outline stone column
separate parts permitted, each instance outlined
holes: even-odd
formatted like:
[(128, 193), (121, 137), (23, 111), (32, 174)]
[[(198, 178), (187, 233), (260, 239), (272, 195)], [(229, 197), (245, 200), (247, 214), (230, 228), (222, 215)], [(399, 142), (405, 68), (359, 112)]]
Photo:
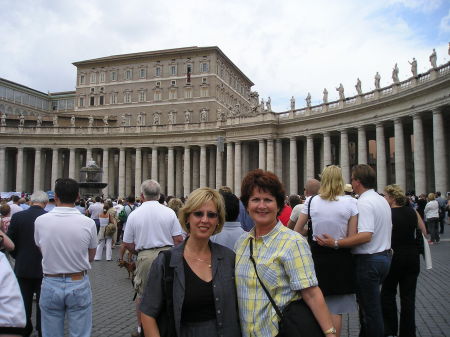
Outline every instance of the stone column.
[(433, 109), (433, 142), (434, 166), (435, 188), (436, 191), (441, 191), (444, 198), (447, 191), (447, 165), (445, 147), (445, 140), (443, 120), (442, 112), (439, 108), (437, 109)]
[(275, 173), (274, 151), (274, 140), (272, 139), (268, 139), (267, 142), (267, 171), (270, 171)]
[(265, 141), (264, 139), (260, 139), (259, 142), (259, 153), (258, 160), (259, 162), (258, 167), (263, 170), (267, 169), (266, 168), (266, 160), (265, 145)]
[(344, 183), (350, 183), (350, 177), (349, 156), (348, 135), (348, 130), (342, 130), (340, 133), (340, 164), (344, 181)]
[(0, 191), (5, 191), (6, 173), (6, 148), (4, 147), (0, 147), (0, 172), (2, 172), (2, 174), (0, 176)]
[(142, 179), (143, 181), (148, 179), (148, 152), (146, 149), (142, 149), (142, 177), (143, 175)]
[(126, 198), (125, 191), (125, 148), (120, 148), (119, 157), (119, 172), (118, 189), (118, 193), (120, 198)]
[(151, 179), (158, 181), (158, 150), (156, 146), (152, 148), (152, 156), (151, 173)]
[(75, 161), (76, 149), (74, 148), (70, 148), (69, 151), (69, 178), (75, 179)]
[(307, 135), (306, 138), (307, 142), (306, 143), (306, 179), (314, 178), (314, 170), (315, 172), (314, 163), (314, 147), (313, 136), (311, 135)]
[(140, 187), (142, 183), (142, 149), (138, 146), (135, 150), (135, 167), (134, 188), (134, 195), (139, 197), (141, 193), (140, 188)]
[(115, 164), (115, 151), (112, 149), (109, 156), (109, 162), (108, 183), (108, 189), (109, 195), (114, 196), (116, 196), (116, 190), (115, 186), (116, 182), (116, 176), (117, 172)]
[(180, 198), (183, 194), (183, 169), (182, 158), (183, 154), (180, 148), (176, 149), (175, 150), (175, 195)]
[(36, 148), (35, 150), (34, 175), (34, 181), (33, 192), (40, 190), (42, 190), (41, 183), (41, 148)]
[(296, 138), (291, 136), (290, 141), (290, 156), (289, 161), (290, 165), (289, 184), (289, 194), (297, 194), (298, 184), (297, 160), (297, 147)]
[(200, 182), (199, 178), (200, 174), (199, 165), (200, 157), (199, 155), (200, 153), (197, 147), (193, 149), (192, 158), (193, 156), (192, 163), (193, 161), (192, 170), (192, 189), (194, 190), (200, 187)]
[(92, 156), (92, 150), (91, 148), (87, 148), (86, 151), (86, 165), (87, 167), (87, 162), (92, 160), (93, 159)]
[(415, 184), (415, 188), (416, 196), (426, 192), (426, 181), (425, 154), (424, 141), (422, 120), (419, 113), (415, 113), (413, 116), (413, 125), (414, 147), (414, 170)]
[(331, 141), (330, 134), (329, 132), (325, 132), (323, 135), (323, 168), (328, 167), (326, 166), (331, 165)]
[(398, 185), (406, 192), (406, 180), (405, 157), (405, 149), (403, 127), (402, 122), (400, 118), (396, 118), (394, 121), (394, 139), (395, 153), (394, 151), (395, 159), (395, 180)]
[(377, 156), (376, 160), (377, 170), (377, 191), (382, 192), (387, 184), (387, 180), (386, 157), (385, 141), (384, 132), (384, 127), (382, 123), (376, 123), (376, 144)]
[[(103, 182), (108, 184), (109, 180), (109, 151), (108, 147), (103, 149), (102, 160), (103, 178)], [(104, 196), (109, 197), (110, 193), (109, 192), (109, 185), (107, 185), (102, 191)], [(72, 152), (69, 157), (72, 158)]]
[(17, 151), (16, 170), (16, 186), (15, 191), (19, 192), (23, 192), (23, 173), (24, 161), (23, 148), (18, 146)]
[(199, 162), (200, 170), (200, 187), (206, 187), (207, 185), (207, 175), (206, 168), (207, 170), (206, 151), (206, 144), (205, 146), (204, 144), (200, 146), (200, 158)]
[(234, 164), (235, 169), (234, 182), (234, 194), (239, 197), (241, 193), (240, 188), (241, 188), (242, 172), (241, 151), (241, 143), (242, 142), (239, 141), (235, 142), (235, 157), (234, 155), (235, 161), (235, 166)]
[(175, 194), (175, 179), (174, 173), (175, 175), (175, 168), (174, 166), (175, 162), (174, 153), (174, 149), (171, 145), (171, 147), (168, 147), (168, 154), (167, 183), (167, 192), (168, 196), (174, 196)]
[(358, 164), (367, 164), (367, 146), (366, 131), (364, 126), (359, 126), (361, 127), (358, 127)]
[(165, 194), (167, 197), (167, 167), (166, 156), (166, 152), (165, 148), (164, 148), (157, 152), (159, 152), (158, 158), (159, 156), (158, 163), (158, 173), (159, 179), (158, 181), (161, 187), (161, 192)]
[(215, 184), (216, 166), (216, 160), (215, 149), (214, 147), (210, 147), (209, 150), (209, 171), (208, 186), (211, 188), (215, 188)]
[(220, 188), (222, 185), (223, 167), (222, 156), (223, 152), (220, 152), (218, 147), (216, 145), (216, 189)]
[(55, 183), (56, 179), (59, 178), (58, 175), (58, 163), (59, 157), (58, 148), (53, 148), (52, 151), (52, 161), (51, 180), (51, 190), (54, 191)]
[(234, 176), (233, 171), (234, 167), (233, 158), (233, 145), (230, 141), (227, 144), (227, 150), (226, 169), (226, 185), (231, 188), (232, 191), (234, 192), (233, 180)]
[(282, 182), (282, 140), (279, 138), (278, 137), (275, 141), (275, 157), (276, 155), (275, 164), (275, 173)]
[(183, 182), (184, 192), (183, 190), (184, 195), (183, 196), (185, 197), (189, 195), (191, 191), (191, 170), (190, 147), (185, 145), (184, 150), (184, 167)]
[(134, 190), (132, 190), (132, 170), (133, 168), (131, 148), (127, 148), (125, 152), (125, 194), (128, 196), (134, 194)]

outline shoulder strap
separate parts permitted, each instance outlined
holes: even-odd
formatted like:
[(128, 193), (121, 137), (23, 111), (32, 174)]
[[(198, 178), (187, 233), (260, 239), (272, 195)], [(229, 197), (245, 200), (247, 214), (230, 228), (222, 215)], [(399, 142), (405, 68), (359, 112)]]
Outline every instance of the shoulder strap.
[(312, 200), (316, 195), (312, 195), (308, 203), (308, 223), (307, 221), (308, 229), (308, 235), (307, 233), (308, 242), (312, 242), (313, 235), (312, 224), (312, 220), (310, 214), (310, 208)]
[(262, 281), (259, 276), (257, 270), (256, 263), (253, 257), (253, 238), (250, 238), (250, 244), (249, 242), (250, 248), (250, 259), (254, 267), (256, 275), (263, 289), (270, 301), (272, 305), (280, 319), (283, 317), (281, 312), (279, 308), (272, 297)]

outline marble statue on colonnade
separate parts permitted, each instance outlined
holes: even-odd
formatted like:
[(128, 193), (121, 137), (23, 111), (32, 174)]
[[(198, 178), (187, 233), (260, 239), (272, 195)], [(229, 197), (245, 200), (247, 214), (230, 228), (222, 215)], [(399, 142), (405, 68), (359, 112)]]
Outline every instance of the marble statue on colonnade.
[(107, 115), (106, 114), (103, 118), (104, 126), (108, 126), (109, 124), (108, 120), (109, 116)]
[(190, 123), (191, 117), (191, 112), (189, 110), (185, 110), (184, 114), (185, 118), (185, 123), (188, 124)]
[(295, 99), (293, 95), (290, 100), (290, 106), (291, 110), (295, 110)]
[(432, 68), (437, 68), (437, 55), (435, 50), (433, 47), (433, 51), (429, 58)]
[(362, 84), (360, 79), (358, 78), (357, 77), (357, 82), (355, 86), (356, 90), (358, 94), (358, 95), (362, 95)]
[(2, 112), (0, 119), (0, 125), (2, 126), (6, 126), (6, 119), (7, 117), (5, 112)]
[(137, 117), (137, 126), (144, 126), (143, 117), (143, 115), (140, 111)]
[(325, 87), (323, 91), (323, 102), (324, 104), (328, 104), (328, 91)]
[(88, 119), (88, 126), (89, 128), (93, 127), (94, 119), (92, 115), (90, 115)]
[(160, 120), (160, 113), (156, 112), (153, 115), (153, 125), (160, 125), (161, 121)]
[(22, 112), (21, 111), (19, 118), (19, 126), (22, 127), (23, 127), (25, 122), (25, 118)]
[(267, 101), (266, 103), (267, 111), (271, 112), (272, 111), (271, 104), (271, 97), (269, 96)]
[(72, 115), (70, 121), (70, 123), (71, 127), (75, 127), (75, 123), (76, 119), (74, 115)]
[(380, 89), (380, 83), (381, 77), (379, 73), (380, 72), (376, 72), (375, 79), (375, 87), (376, 89)]
[(56, 115), (54, 116), (53, 117), (53, 127), (58, 127), (58, 116)]
[(36, 127), (41, 127), (42, 123), (42, 118), (41, 114), (38, 114), (38, 116), (36, 122)]
[(341, 100), (345, 100), (344, 89), (343, 85), (341, 82), (338, 88), (335, 89), (339, 92), (339, 99)]
[(260, 108), (261, 112), (264, 112), (265, 110), (265, 102), (263, 98), (261, 99)]
[(169, 125), (172, 125), (176, 123), (176, 115), (174, 111), (170, 111), (168, 114), (168, 121)]
[(396, 62), (392, 72), (392, 79), (394, 83), (398, 83), (399, 81), (399, 69), (397, 64)]
[(407, 61), (411, 66), (411, 70), (413, 77), (417, 77), (418, 72), (417, 71), (417, 62), (415, 58), (413, 58), (412, 62)]
[(200, 113), (200, 122), (204, 123), (208, 121), (208, 111), (204, 108), (203, 108)]
[(308, 108), (312, 107), (311, 106), (311, 95), (308, 91), (308, 94), (305, 100)]

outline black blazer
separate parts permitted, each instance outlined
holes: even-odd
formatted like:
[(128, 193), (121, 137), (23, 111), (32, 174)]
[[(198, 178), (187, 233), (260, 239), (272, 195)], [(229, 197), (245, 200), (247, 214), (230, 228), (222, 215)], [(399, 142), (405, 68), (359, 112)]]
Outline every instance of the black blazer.
[(31, 206), (29, 209), (15, 213), (11, 219), (7, 234), (14, 243), (16, 248), (10, 253), (15, 259), (15, 263), (14, 270), (17, 277), (28, 278), (43, 278), (42, 265), (42, 255), (34, 240), (34, 223), (36, 218), (48, 212), (39, 206)]

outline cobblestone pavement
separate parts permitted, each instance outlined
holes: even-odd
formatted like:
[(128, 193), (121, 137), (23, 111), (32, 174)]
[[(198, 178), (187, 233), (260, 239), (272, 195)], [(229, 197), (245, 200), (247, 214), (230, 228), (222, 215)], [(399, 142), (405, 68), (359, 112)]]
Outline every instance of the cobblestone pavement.
[[(131, 332), (137, 325), (135, 315), (134, 304), (132, 300), (133, 294), (132, 286), (126, 270), (118, 267), (115, 261), (108, 262), (103, 260), (94, 262), (90, 274), (90, 278), (93, 291), (93, 324), (92, 337), (129, 337)], [(445, 234), (440, 244), (430, 246), (433, 260), (433, 269), (429, 270), (422, 268), (418, 283), (416, 305), (417, 337), (437, 337), (450, 336), (450, 226), (447, 225)], [(342, 337), (357, 337), (359, 332), (359, 320), (357, 314), (344, 315)], [(118, 249), (113, 250), (113, 259), (117, 258)]]

